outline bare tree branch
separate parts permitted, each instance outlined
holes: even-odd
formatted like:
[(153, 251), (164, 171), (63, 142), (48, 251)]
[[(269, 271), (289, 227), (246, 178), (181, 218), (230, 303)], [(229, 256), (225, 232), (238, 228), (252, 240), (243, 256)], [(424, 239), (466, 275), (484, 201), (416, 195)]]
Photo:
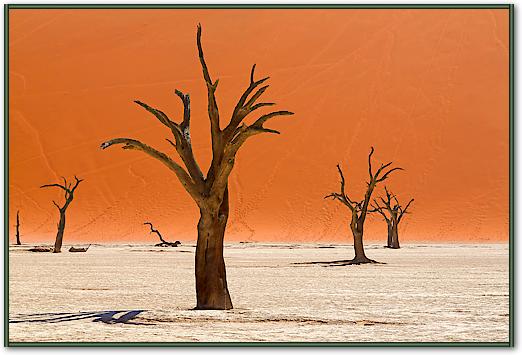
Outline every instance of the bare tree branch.
[(403, 211), (401, 208), (401, 212), (398, 218), (398, 222), (399, 221), (402, 219), (403, 215), (407, 213), (407, 210), (410, 205), (414, 200), (415, 199), (411, 199), (408, 203), (404, 209)]
[(179, 131), (179, 127), (177, 127), (177, 124), (170, 120), (166, 114), (160, 110), (154, 108), (145, 103), (142, 102), (138, 100), (133, 101), (147, 111), (153, 114), (159, 121), (170, 129), (174, 132), (175, 130)]
[(176, 88), (175, 91), (176, 95), (180, 98), (183, 104), (184, 109), (183, 120), (181, 126), (182, 130), (189, 127), (190, 125), (190, 98), (189, 94), (185, 94)]
[(201, 37), (202, 31), (201, 24), (197, 24), (197, 44), (199, 57), (203, 72), (203, 77), (204, 75), (205, 82), (210, 83), (212, 86), (212, 82), (208, 68), (205, 61), (204, 56), (203, 50), (201, 42)]
[(175, 90), (176, 95), (180, 97), (184, 107), (183, 122), (179, 125), (171, 120), (170, 120), (166, 114), (160, 110), (154, 108), (140, 101), (136, 100), (135, 103), (136, 103), (157, 117), (159, 121), (170, 129), (177, 143), (178, 144), (173, 144), (169, 139), (168, 141), (175, 147), (178, 154), (184, 163), (192, 179), (197, 183), (201, 183), (203, 180), (203, 175), (193, 155), (190, 136), (190, 99), (189, 95), (184, 95), (180, 90)]
[(166, 141), (170, 143), (168, 144), (171, 144), (177, 151), (177, 147), (175, 143), (170, 140), (171, 139), (166, 138)]
[(280, 134), (279, 131), (263, 127), (264, 122), (271, 118), (278, 116), (287, 115), (293, 115), (293, 113), (288, 111), (278, 111), (268, 114), (264, 115), (255, 122), (252, 125), (248, 126), (244, 124), (240, 127), (235, 130), (228, 145), (225, 149), (225, 154), (228, 159), (234, 157), (238, 150), (249, 137), (262, 133), (267, 133)]
[(229, 143), (232, 139), (233, 133), (246, 116), (257, 109), (266, 106), (272, 106), (274, 103), (259, 103), (254, 105), (255, 101), (261, 96), (268, 87), (268, 85), (260, 88), (247, 103), (246, 101), (250, 94), (260, 85), (270, 78), (266, 77), (257, 81), (254, 81), (254, 74), (256, 65), (254, 63), (250, 75), (250, 84), (238, 101), (235, 107), (230, 121), (224, 131), (225, 139)]
[(292, 115), (295, 113), (288, 111), (276, 111), (264, 115), (257, 119), (251, 126), (251, 127), (260, 128), (264, 128), (263, 125), (266, 121), (274, 117), (279, 116)]
[(376, 200), (374, 198), (373, 203), (372, 205), (371, 205), (373, 209), (368, 211), (369, 212), (376, 212), (382, 215), (386, 221), (387, 222), (389, 222), (389, 220), (385, 213), (384, 214), (384, 210), (383, 212), (384, 207), (380, 206)]
[(190, 96), (187, 94), (183, 94), (180, 90), (175, 90), (176, 95), (181, 99), (184, 108), (183, 121), (179, 127), (180, 131), (180, 135), (175, 135), (176, 145), (169, 141), (175, 148), (186, 167), (190, 176), (197, 185), (203, 186), (204, 180), (203, 174), (193, 154), (190, 130)]
[(255, 72), (256, 64), (253, 64), (250, 75), (250, 82), (251, 84), (254, 83), (254, 76)]
[(266, 90), (269, 86), (270, 85), (264, 85), (266, 86), (261, 87), (257, 92), (252, 95), (245, 105), (245, 107), (249, 108), (253, 107), (252, 106), (256, 101)]
[(388, 178), (388, 177), (393, 171), (404, 170), (403, 168), (397, 167), (392, 169), (391, 169), (387, 172), (380, 178), (375, 181), (380, 182), (381, 182)]
[[(387, 210), (389, 215), (390, 215), (389, 219), (397, 218), (397, 224), (401, 220), (403, 215), (407, 213), (407, 209), (414, 200), (415, 199), (410, 200), (404, 209), (402, 207), (397, 199), (396, 195), (389, 191), (385, 185), (386, 199), (379, 197), (379, 199), (383, 202), (385, 206), (383, 207), (379, 205), (375, 199), (374, 202), (377, 206), (379, 206), (381, 210)], [(395, 200), (394, 204), (392, 204), (392, 200)]]
[(213, 154), (218, 154), (221, 143), (221, 133), (219, 119), (219, 112), (216, 99), (215, 94), (219, 80), (213, 83), (205, 61), (204, 56), (201, 40), (202, 29), (200, 24), (198, 24), (197, 31), (197, 44), (199, 57), (203, 73), (204, 78), (207, 86), (208, 98), (208, 111), (209, 117), (211, 124), (211, 132), (212, 140)]
[(257, 109), (262, 107), (266, 107), (275, 105), (275, 103), (269, 102), (262, 102), (257, 104), (256, 104), (252, 106), (250, 112), (252, 112)]
[(337, 169), (341, 179), (341, 193), (344, 198), (346, 196), (345, 189), (345, 179), (344, 175), (340, 166), (340, 164), (337, 164)]
[(201, 197), (197, 185), (192, 180), (189, 174), (184, 169), (165, 154), (137, 140), (126, 138), (116, 138), (107, 141), (101, 144), (101, 148), (105, 149), (113, 145), (123, 144), (123, 149), (132, 149), (141, 151), (163, 163), (166, 166), (175, 173), (178, 178), (189, 194), (197, 201), (199, 201)]
[(371, 180), (373, 179), (372, 167), (371, 162), (371, 158), (374, 152), (374, 148), (372, 145), (371, 150), (368, 156), (369, 175)]
[(324, 199), (331, 198), (334, 200), (338, 200), (345, 205), (352, 211), (354, 211), (354, 206), (350, 203), (340, 194), (334, 193), (332, 193), (324, 197)]
[(206, 188), (210, 188), (214, 183), (216, 171), (221, 164), (223, 157), (223, 139), (220, 127), (219, 109), (218, 108), (215, 93), (219, 80), (213, 83), (205, 60), (201, 40), (202, 29), (200, 24), (198, 24), (197, 31), (197, 44), (199, 57), (203, 73), (203, 76), (206, 83), (208, 96), (208, 113), (211, 125), (212, 156), (212, 160), (205, 183)]
[(386, 164), (381, 164), (380, 168), (377, 171), (375, 175), (376, 180), (377, 179), (382, 171), (393, 163), (394, 162), (390, 162)]
[[(71, 194), (74, 193), (74, 192), (80, 183), (81, 182), (85, 180), (81, 179), (80, 179), (75, 176), (74, 177), (76, 181), (75, 185), (74, 185), (70, 191)], [(71, 184), (72, 186), (72, 183)]]
[(48, 184), (40, 186), (40, 188), (53, 187), (57, 187), (62, 189), (67, 192), (69, 190), (66, 187), (58, 184)]
[(341, 179), (340, 184), (340, 193), (332, 193), (324, 197), (327, 198), (331, 197), (335, 200), (336, 199), (340, 201), (344, 204), (353, 212), (355, 212), (355, 211), (357, 204), (352, 201), (346, 194), (345, 189), (345, 179), (344, 175), (340, 166), (340, 164), (337, 164), (337, 168), (339, 175)]

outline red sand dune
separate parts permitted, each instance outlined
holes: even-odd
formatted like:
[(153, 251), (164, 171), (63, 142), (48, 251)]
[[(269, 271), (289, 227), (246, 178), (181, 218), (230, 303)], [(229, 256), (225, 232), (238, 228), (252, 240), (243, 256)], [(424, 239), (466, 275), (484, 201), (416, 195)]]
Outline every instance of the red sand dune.
[[(375, 146), (375, 164), (392, 160), (406, 169), (389, 178), (387, 185), (403, 200), (415, 197), (412, 214), (403, 220), (402, 241), (506, 241), (508, 237), (508, 59), (508, 10), (38, 10), (10, 10), (10, 102), (10, 225), (14, 225), (16, 210), (20, 210), (23, 242), (54, 240), (58, 213), (51, 201), (62, 199), (62, 193), (38, 187), (56, 181), (60, 176), (85, 178), (68, 212), (65, 241), (106, 242), (125, 240), (139, 241), (151, 238), (143, 221), (151, 221), (170, 239), (193, 239), (199, 211), (171, 172), (142, 153), (112, 148), (103, 152), (98, 146), (106, 139), (120, 136), (136, 138), (175, 156), (166, 140), (170, 133), (154, 118), (131, 101), (138, 98), (179, 119), (182, 108), (173, 88), (191, 93), (193, 142), (201, 167), (208, 168), (210, 154), (205, 87), (198, 62), (195, 39), (197, 22), (202, 23), (205, 54), (213, 77), (221, 79), (217, 93), (222, 120), (226, 122), (238, 98), (247, 85), (251, 64), (257, 63), (258, 77), (271, 75), (271, 86), (264, 99), (297, 114), (273, 120), (267, 126), (280, 130), (282, 135), (262, 135), (249, 140), (241, 151), (230, 180), (231, 208), (227, 240), (318, 241), (349, 241), (347, 209), (338, 203), (322, 199), (325, 194), (338, 189), (337, 162), (344, 167), (350, 194), (361, 198), (367, 177), (367, 155), (371, 145)], [(386, 240), (386, 224), (376, 216), (367, 221), (366, 240)]]

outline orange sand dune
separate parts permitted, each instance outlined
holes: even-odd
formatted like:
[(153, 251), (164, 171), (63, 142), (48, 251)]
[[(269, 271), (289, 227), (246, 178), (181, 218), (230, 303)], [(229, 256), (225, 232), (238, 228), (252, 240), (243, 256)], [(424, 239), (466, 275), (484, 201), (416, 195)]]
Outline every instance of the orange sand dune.
[[(166, 140), (170, 133), (150, 115), (131, 101), (138, 98), (179, 119), (182, 108), (173, 88), (191, 93), (193, 144), (202, 168), (208, 169), (210, 154), (205, 86), (197, 58), (195, 38), (197, 22), (202, 22), (205, 54), (213, 77), (221, 79), (217, 92), (222, 120), (226, 122), (238, 98), (248, 84), (250, 66), (257, 62), (258, 77), (271, 75), (271, 86), (264, 99), (297, 114), (275, 120), (267, 125), (283, 133), (255, 137), (243, 147), (230, 180), (231, 208), (227, 240), (320, 241), (348, 241), (347, 208), (322, 198), (338, 187), (337, 162), (344, 166), (350, 194), (361, 199), (367, 177), (367, 155), (371, 144), (376, 147), (375, 164), (391, 160), (405, 168), (386, 182), (401, 200), (417, 199), (402, 226), (402, 240), (451, 241), (506, 241), (508, 237), (508, 68), (508, 10), (11, 10), (9, 15), (10, 153), (10, 224), (14, 225), (16, 210), (20, 210), (23, 241), (53, 240), (58, 216), (51, 200), (63, 198), (61, 192), (37, 188), (62, 176), (85, 178), (69, 210), (65, 241), (106, 242), (125, 240), (139, 241), (150, 238), (143, 221), (151, 221), (170, 239), (194, 239), (198, 209), (170, 171), (141, 153), (113, 148), (103, 152), (98, 145), (106, 139), (123, 136), (137, 138), (175, 156)], [(386, 225), (379, 217), (367, 221), (366, 238), (386, 240)]]

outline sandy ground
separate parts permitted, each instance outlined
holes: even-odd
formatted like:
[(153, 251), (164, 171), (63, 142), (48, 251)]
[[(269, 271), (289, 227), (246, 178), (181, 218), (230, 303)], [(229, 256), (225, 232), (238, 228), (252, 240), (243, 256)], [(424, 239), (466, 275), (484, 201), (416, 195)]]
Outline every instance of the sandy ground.
[(43, 341), (138, 342), (211, 342), (234, 341), (271, 342), (291, 341), (308, 342), (360, 342), (376, 341), (395, 342), (484, 341), (491, 342), (508, 341), (508, 248), (507, 244), (469, 245), (406, 245), (400, 250), (389, 250), (376, 245), (367, 246), (367, 255), (387, 264), (334, 267), (311, 265), (293, 265), (299, 262), (340, 260), (352, 256), (351, 246), (309, 245), (232, 244), (225, 247), (229, 287), (235, 308), (230, 311), (194, 311), (195, 299), (193, 268), (194, 248), (188, 245), (171, 249), (145, 246), (92, 246), (87, 253), (35, 254), (12, 246), (10, 251), (9, 304), (9, 339), (13, 342)]

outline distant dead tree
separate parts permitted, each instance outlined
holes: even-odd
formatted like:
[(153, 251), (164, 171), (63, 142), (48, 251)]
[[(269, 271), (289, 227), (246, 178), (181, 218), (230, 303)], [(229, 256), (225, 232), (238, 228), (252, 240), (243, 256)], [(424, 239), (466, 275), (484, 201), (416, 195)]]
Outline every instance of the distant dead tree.
[(174, 243), (164, 240), (160, 232), (156, 229), (154, 229), (152, 223), (148, 222), (145, 222), (144, 225), (149, 225), (151, 230), (150, 233), (154, 233), (157, 234), (161, 242), (157, 244), (155, 244), (155, 246), (162, 247), (176, 247), (181, 244), (179, 241), (174, 242)]
[(64, 195), (65, 201), (63, 206), (59, 206), (53, 199), (53, 204), (59, 209), (60, 217), (58, 225), (58, 229), (54, 246), (53, 253), (60, 253), (62, 245), (66, 218), (65, 217), (66, 211), (68, 207), (72, 201), (74, 197), (74, 193), (80, 183), (84, 179), (79, 179), (75, 176), (75, 181), (74, 186), (72, 182), (68, 183), (66, 179), (62, 177), (63, 181), (63, 185), (59, 184), (52, 184), (42, 185), (41, 188), (52, 187), (56, 187), (61, 189), (64, 191)]
[(374, 210), (383, 216), (388, 226), (387, 248), (400, 249), (398, 234), (398, 225), (407, 212), (408, 208), (414, 199), (410, 200), (404, 209), (403, 209), (395, 195), (389, 192), (385, 186), (386, 199), (379, 197), (383, 205), (380, 205), (378, 201), (374, 199), (372, 206), (373, 210)]
[(20, 235), (19, 230), (20, 225), (19, 218), (19, 211), (17, 211), (16, 220), (16, 245), (21, 245)]
[(369, 180), (367, 183), (367, 189), (363, 200), (357, 201), (348, 197), (345, 191), (345, 179), (339, 163), (337, 167), (341, 179), (340, 184), (340, 192), (328, 194), (325, 198), (331, 198), (339, 201), (349, 208), (351, 215), (350, 227), (353, 235), (354, 243), (355, 257), (351, 260), (347, 261), (347, 264), (375, 263), (375, 261), (366, 257), (364, 249), (363, 241), (364, 223), (368, 212), (374, 211), (368, 210), (372, 194), (377, 184), (387, 179), (392, 172), (404, 169), (397, 167), (385, 170), (391, 166), (392, 162), (386, 164), (382, 164), (377, 171), (373, 174), (371, 159), (375, 149), (372, 146), (368, 157), (369, 175)]
[(238, 150), (250, 137), (263, 133), (281, 133), (263, 126), (267, 121), (277, 116), (292, 115), (290, 111), (276, 111), (261, 115), (254, 123), (248, 125), (243, 122), (248, 115), (261, 108), (274, 105), (274, 103), (262, 102), (256, 103), (261, 95), (266, 91), (268, 85), (260, 86), (270, 78), (255, 80), (255, 63), (251, 70), (249, 86), (240, 97), (232, 113), (230, 121), (223, 130), (220, 126), (220, 116), (215, 95), (219, 80), (212, 81), (204, 56), (201, 40), (201, 25), (197, 27), (197, 47), (208, 96), (208, 114), (210, 122), (212, 149), (212, 160), (206, 176), (204, 176), (193, 154), (190, 131), (190, 96), (178, 90), (174, 91), (183, 104), (184, 111), (181, 123), (174, 122), (163, 112), (140, 101), (134, 101), (153, 115), (171, 131), (175, 142), (166, 139), (172, 145), (183, 162), (185, 169), (167, 155), (135, 139), (117, 138), (109, 140), (101, 144), (102, 149), (119, 144), (123, 145), (122, 149), (132, 149), (141, 151), (158, 160), (175, 173), (183, 186), (199, 207), (200, 213), (195, 261), (195, 269), (197, 304), (196, 309), (229, 309), (233, 308), (227, 284), (223, 250), (224, 235), (229, 214), (228, 179), (233, 168)]

